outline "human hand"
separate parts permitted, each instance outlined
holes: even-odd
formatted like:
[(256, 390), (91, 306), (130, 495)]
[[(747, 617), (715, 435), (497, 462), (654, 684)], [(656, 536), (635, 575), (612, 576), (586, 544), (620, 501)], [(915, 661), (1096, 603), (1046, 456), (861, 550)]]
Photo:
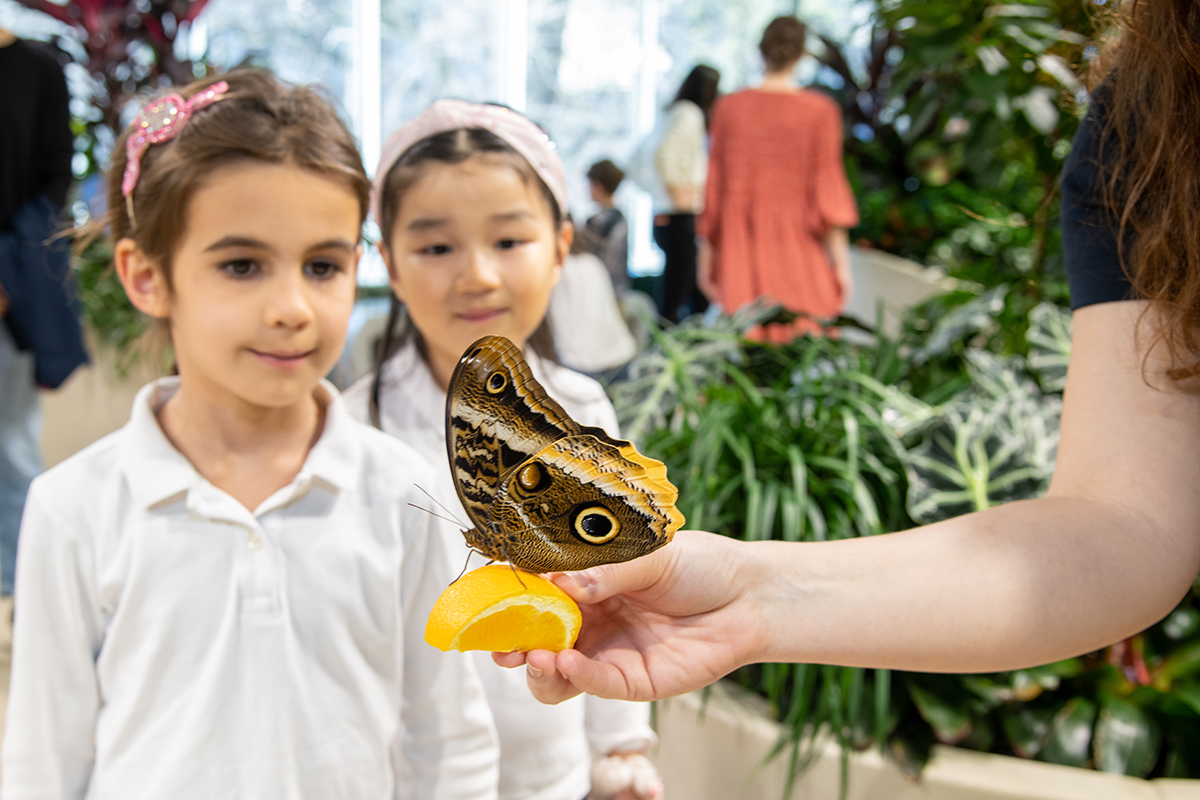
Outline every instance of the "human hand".
[(841, 303), (843, 308), (849, 304), (853, 293), (853, 280), (850, 268), (848, 263), (843, 265), (839, 265), (836, 273), (841, 292)]
[(719, 292), (713, 277), (713, 271), (714, 253), (711, 245), (705, 241), (701, 241), (697, 255), (697, 287), (710, 302), (719, 302)]
[(663, 782), (656, 766), (642, 753), (612, 753), (593, 762), (591, 770), (591, 792), (588, 797), (597, 800), (660, 800), (663, 795)]
[(680, 530), (670, 544), (642, 558), (578, 572), (554, 574), (551, 579), (580, 604), (584, 624), (574, 650), (492, 654), (496, 664), (512, 668), (526, 663), (529, 688), (541, 702), (555, 704), (583, 692), (606, 698), (645, 701), (679, 695), (710, 684), (740, 666), (755, 661), (765, 642), (765, 621), (756, 593), (748, 590), (761, 582), (760, 569), (748, 556), (751, 545), (708, 533)]

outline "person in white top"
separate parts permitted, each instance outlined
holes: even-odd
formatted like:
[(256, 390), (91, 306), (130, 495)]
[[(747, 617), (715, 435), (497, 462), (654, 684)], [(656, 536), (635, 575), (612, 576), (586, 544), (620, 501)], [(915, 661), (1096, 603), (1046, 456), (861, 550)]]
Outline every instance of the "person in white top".
[[(440, 465), (437, 494), (453, 494), (444, 436), (446, 392), (453, 369), (468, 346), (483, 335), (504, 335), (526, 350), (535, 377), (581, 424), (598, 425), (616, 434), (616, 415), (598, 383), (555, 364), (545, 319), (550, 297), (572, 242), (573, 229), (566, 216), (566, 188), (562, 165), (547, 136), (529, 120), (506, 108), (443, 99), (388, 137), (374, 181), (371, 210), (382, 232), (381, 248), (394, 294), (391, 318), (384, 336), (385, 363), (346, 391), (349, 411), (410, 444)], [(500, 738), (499, 796), (504, 800), (580, 800), (591, 791), (592, 798), (650, 798), (662, 795), (654, 766), (642, 755), (655, 743), (647, 705), (590, 699), (551, 708), (534, 700), (522, 675), (495, 666), (488, 653), (473, 653)], [(619, 780), (591, 779), (589, 748), (597, 753), (598, 776), (620, 773)], [(449, 550), (465, 566), (469, 551), (461, 535)], [(457, 500), (449, 505), (451, 516), (468, 519)]]
[(432, 467), (412, 449), (352, 419), (334, 388), (322, 379), (341, 352), (351, 311), (369, 184), (352, 138), (329, 105), (309, 89), (285, 87), (264, 71), (206, 79), (150, 104), (117, 143), (107, 199), (116, 271), (132, 303), (167, 328), (179, 376), (154, 382), (139, 392), (129, 424), (35, 479), (24, 518), (16, 587), (13, 659), (2, 767), (4, 798), (85, 798), (95, 800), (495, 798), (498, 751), (476, 669), (460, 654), (443, 654), (423, 642), (424, 618), (454, 573), (441, 540), (445, 526), (407, 506), (433, 478)]
[(655, 195), (654, 239), (665, 254), (662, 294), (662, 316), (673, 323), (691, 313), (701, 313), (707, 309), (708, 302), (697, 286), (697, 270), (696, 215), (702, 210), (708, 163), (707, 134), (709, 113), (717, 96), (720, 73), (708, 65), (698, 65), (686, 77), (670, 107), (664, 131), (654, 153), (654, 163), (659, 182)]

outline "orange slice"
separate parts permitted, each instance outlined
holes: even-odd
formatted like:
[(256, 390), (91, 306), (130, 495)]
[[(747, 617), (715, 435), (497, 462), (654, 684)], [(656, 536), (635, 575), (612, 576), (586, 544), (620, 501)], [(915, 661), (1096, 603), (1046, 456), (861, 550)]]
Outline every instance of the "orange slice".
[(537, 575), (514, 569), (509, 564), (493, 564), (468, 572), (445, 590), (435, 604), (428, 619), (425, 634), (426, 642), (440, 650), (480, 650), (506, 652), (542, 649), (557, 651), (570, 648), (577, 638), (581, 624), (581, 613), (572, 599), (551, 582)]

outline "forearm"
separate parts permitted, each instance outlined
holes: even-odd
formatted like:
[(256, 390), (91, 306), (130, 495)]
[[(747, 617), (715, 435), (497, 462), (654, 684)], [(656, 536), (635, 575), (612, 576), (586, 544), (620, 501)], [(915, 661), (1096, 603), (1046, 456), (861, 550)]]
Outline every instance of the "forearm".
[(699, 206), (699, 202), (702, 192), (702, 187), (667, 184), (666, 189), (674, 210), (681, 213), (694, 212)]
[(1178, 535), (1127, 509), (1084, 499), (1049, 497), (1002, 506), (907, 532), (871, 538), (796, 545), (775, 542), (752, 545), (757, 570), (748, 570), (746, 579), (759, 598), (765, 623), (764, 649), (748, 660), (813, 662), (940, 672), (996, 671), (1045, 663), (1096, 649), (1147, 627), (1170, 611), (1190, 585), (1197, 572), (1196, 546), (1180, 545)]
[(835, 227), (829, 229), (825, 239), (825, 245), (829, 254), (831, 264), (840, 277), (849, 274), (850, 265), (849, 256), (849, 244), (848, 229)]

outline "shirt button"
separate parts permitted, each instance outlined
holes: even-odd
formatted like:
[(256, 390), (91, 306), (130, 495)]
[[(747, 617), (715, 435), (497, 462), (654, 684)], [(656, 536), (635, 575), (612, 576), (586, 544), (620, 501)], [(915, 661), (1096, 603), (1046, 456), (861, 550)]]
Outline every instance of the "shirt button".
[(263, 546), (263, 539), (255, 532), (251, 531), (247, 536), (246, 545), (250, 550), (260, 550)]

